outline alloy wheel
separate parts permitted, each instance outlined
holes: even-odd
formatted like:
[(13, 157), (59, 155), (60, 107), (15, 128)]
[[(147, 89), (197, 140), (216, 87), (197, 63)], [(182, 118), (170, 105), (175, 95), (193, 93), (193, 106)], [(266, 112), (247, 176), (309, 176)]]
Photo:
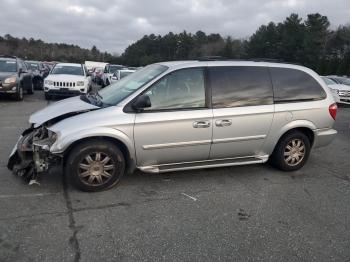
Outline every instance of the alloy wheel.
[(86, 155), (80, 162), (78, 166), (78, 175), (81, 181), (85, 184), (92, 186), (99, 186), (104, 184), (109, 181), (112, 177), (115, 171), (115, 166), (116, 162), (112, 158), (106, 154), (101, 152), (95, 152)]
[(284, 159), (287, 165), (291, 166), (295, 166), (302, 162), (305, 156), (305, 146), (304, 142), (300, 139), (291, 139), (293, 140), (289, 141), (285, 148), (284, 153)]

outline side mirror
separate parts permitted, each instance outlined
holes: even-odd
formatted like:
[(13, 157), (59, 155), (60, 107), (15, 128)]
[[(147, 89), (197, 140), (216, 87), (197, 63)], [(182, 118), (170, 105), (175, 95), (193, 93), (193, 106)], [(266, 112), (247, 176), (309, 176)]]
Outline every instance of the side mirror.
[(136, 99), (132, 104), (132, 108), (137, 111), (141, 111), (145, 108), (147, 108), (151, 107), (151, 101), (148, 95), (144, 94), (140, 96), (136, 98)]

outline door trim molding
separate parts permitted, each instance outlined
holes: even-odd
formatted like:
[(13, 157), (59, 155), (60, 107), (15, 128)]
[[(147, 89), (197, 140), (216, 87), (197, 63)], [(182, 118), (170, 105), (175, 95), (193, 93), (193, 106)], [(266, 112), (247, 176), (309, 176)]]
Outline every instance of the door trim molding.
[(184, 142), (166, 143), (160, 144), (144, 145), (141, 147), (145, 150), (161, 149), (179, 147), (193, 146), (202, 145), (206, 145), (211, 144), (211, 140), (201, 140), (199, 141), (192, 141)]
[(243, 141), (256, 140), (265, 139), (266, 137), (266, 135), (256, 135), (254, 136), (236, 137), (232, 138), (214, 139), (213, 140), (213, 144), (223, 143), (238, 142)]

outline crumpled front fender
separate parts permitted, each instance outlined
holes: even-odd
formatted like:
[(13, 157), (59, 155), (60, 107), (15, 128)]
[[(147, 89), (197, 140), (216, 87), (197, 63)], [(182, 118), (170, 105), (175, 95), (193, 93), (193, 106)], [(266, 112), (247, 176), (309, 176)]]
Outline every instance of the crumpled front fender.
[(62, 154), (69, 146), (78, 141), (86, 138), (101, 137), (107, 137), (118, 140), (124, 144), (127, 148), (129, 152), (132, 159), (134, 159), (135, 151), (133, 143), (131, 139), (123, 132), (119, 130), (113, 128), (107, 127), (99, 127), (99, 128), (80, 130), (79, 132), (66, 134), (63, 136), (59, 135), (57, 141), (50, 147), (50, 152), (54, 154)]

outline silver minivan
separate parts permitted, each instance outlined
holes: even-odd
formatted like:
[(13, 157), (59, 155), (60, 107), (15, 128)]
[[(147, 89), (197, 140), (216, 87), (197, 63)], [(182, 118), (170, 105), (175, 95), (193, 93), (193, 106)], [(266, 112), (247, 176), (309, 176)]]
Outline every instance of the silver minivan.
[(32, 115), (29, 120), (31, 127), (24, 131), (10, 155), (8, 168), (32, 181), (36, 180), (38, 175), (55, 165), (63, 165), (65, 174), (75, 186), (84, 191), (97, 191), (109, 188), (118, 183), (124, 174), (132, 172), (136, 169), (153, 173), (260, 163), (269, 162), (281, 170), (292, 171), (299, 169), (306, 163), (312, 147), (324, 146), (330, 143), (337, 132), (332, 128), (336, 116), (337, 108), (332, 95), (322, 79), (313, 71), (304, 67), (290, 64), (244, 61), (177, 61), (152, 64), (97, 92), (67, 99), (54, 103)]

